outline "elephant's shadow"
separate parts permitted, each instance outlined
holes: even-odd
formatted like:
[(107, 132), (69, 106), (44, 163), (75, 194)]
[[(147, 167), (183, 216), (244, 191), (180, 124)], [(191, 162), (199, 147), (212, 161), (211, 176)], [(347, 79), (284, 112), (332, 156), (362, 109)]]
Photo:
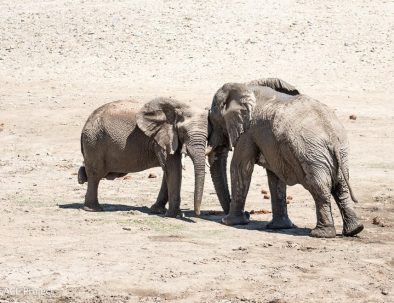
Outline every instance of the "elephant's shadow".
[[(99, 205), (103, 208), (103, 212), (107, 212), (128, 211), (139, 211), (145, 213), (149, 213), (149, 208), (144, 206), (143, 207), (139, 207), (121, 204), (109, 204), (105, 203)], [(82, 203), (70, 203), (66, 204), (59, 204), (58, 207), (62, 209), (81, 209), (82, 211), (84, 204)]]
[[(121, 204), (117, 204), (99, 203), (103, 210), (102, 213), (109, 212), (123, 212), (121, 211), (128, 212), (137, 211), (145, 214), (155, 216), (164, 217), (164, 214), (162, 214), (152, 213), (151, 209), (149, 207), (145, 206), (134, 206)], [(77, 203), (59, 204), (58, 206), (59, 208), (64, 209), (70, 209), (83, 210), (84, 205), (83, 203), (79, 203), (75, 202)], [(192, 215), (179, 218), (182, 220), (191, 223), (197, 223), (189, 217), (193, 217), (193, 215), (191, 211), (190, 212)]]
[[(309, 236), (311, 229), (309, 228), (301, 228), (294, 225), (294, 227), (290, 229), (267, 229), (267, 225), (270, 221), (263, 221), (250, 219), (250, 223), (246, 225), (235, 225), (228, 228), (234, 228), (246, 230), (254, 230), (263, 231), (269, 233), (278, 233), (296, 236)], [(221, 220), (225, 214), (223, 212), (215, 211), (202, 211), (199, 219), (215, 222), (219, 224), (222, 224)], [(193, 216), (193, 211), (184, 211), (186, 217)]]
[[(301, 228), (295, 227), (291, 229), (283, 229), (273, 230), (266, 227), (269, 222), (267, 221), (263, 221), (250, 219), (250, 223), (246, 225), (236, 225), (231, 227), (234, 228), (248, 230), (257, 230), (266, 232), (271, 233), (278, 233), (297, 236), (306, 236), (310, 234), (311, 229), (307, 228)], [(143, 206), (135, 206), (120, 204), (112, 204), (104, 203), (99, 205), (101, 205), (103, 209), (103, 212), (136, 211), (150, 215), (158, 216), (162, 216), (164, 215), (153, 214), (149, 207)], [(224, 214), (222, 211), (205, 210), (201, 212), (199, 219), (213, 222), (220, 224)], [(73, 209), (82, 210), (84, 205), (83, 203), (70, 203), (66, 204), (58, 204), (59, 208), (64, 209)], [(185, 217), (180, 220), (182, 220), (191, 223), (196, 223), (196, 221), (192, 219), (195, 218), (194, 212), (191, 210), (183, 210)]]

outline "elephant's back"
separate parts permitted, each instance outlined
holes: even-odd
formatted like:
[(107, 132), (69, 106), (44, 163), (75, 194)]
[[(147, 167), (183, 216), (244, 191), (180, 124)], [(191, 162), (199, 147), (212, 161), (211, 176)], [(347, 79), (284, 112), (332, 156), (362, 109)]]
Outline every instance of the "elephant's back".
[(307, 96), (301, 95), (300, 97), (285, 103), (279, 102), (275, 103), (274, 109), (274, 113), (271, 120), (272, 130), (275, 136), (279, 142), (284, 141), (295, 148), (304, 149), (308, 147), (318, 147), (322, 144), (330, 144), (334, 142), (346, 140), (346, 133), (344, 128), (335, 114), (334, 111), (324, 104)]
[(277, 161), (276, 166), (278, 170), (277, 174), (282, 176), (286, 180), (288, 184), (302, 183), (305, 175), (310, 173), (311, 168), (316, 171), (323, 170), (332, 174), (335, 166), (332, 154), (333, 145), (338, 142), (342, 145), (346, 145), (347, 141), (346, 134), (343, 127), (332, 110), (325, 105), (304, 95), (300, 96), (287, 102), (273, 101), (269, 104), (264, 104), (262, 109), (264, 122), (271, 134), (273, 143), (277, 152), (275, 158)]
[(90, 145), (94, 145), (102, 143), (109, 140), (116, 145), (125, 146), (128, 136), (134, 131), (136, 124), (136, 113), (138, 109), (137, 102), (132, 100), (121, 100), (108, 103), (98, 108), (90, 115), (85, 124), (82, 131), (82, 139)]

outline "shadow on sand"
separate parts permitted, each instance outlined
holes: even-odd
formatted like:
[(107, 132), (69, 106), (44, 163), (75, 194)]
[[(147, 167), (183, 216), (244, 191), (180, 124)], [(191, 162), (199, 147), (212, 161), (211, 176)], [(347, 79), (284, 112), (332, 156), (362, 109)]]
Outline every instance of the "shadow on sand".
[[(269, 233), (278, 233), (296, 236), (309, 236), (311, 229), (309, 228), (300, 228), (294, 225), (294, 227), (290, 229), (269, 229), (266, 227), (269, 221), (262, 221), (250, 219), (250, 223), (246, 225), (239, 225), (231, 226), (234, 228), (248, 230), (254, 230), (263, 231)], [(221, 219), (224, 217), (224, 213), (220, 211), (202, 211), (199, 219), (215, 222), (222, 225)], [(184, 211), (186, 217), (193, 217), (194, 215), (193, 211)]]
[[(246, 225), (236, 225), (232, 227), (234, 228), (248, 230), (257, 230), (266, 232), (271, 233), (278, 233), (297, 236), (306, 236), (310, 234), (311, 229), (307, 228), (301, 228), (295, 227), (291, 229), (282, 229), (274, 230), (265, 228), (269, 222), (267, 221), (261, 221), (250, 219), (250, 223)], [(149, 207), (143, 206), (133, 206), (121, 204), (111, 204), (103, 203), (105, 204), (100, 204), (103, 208), (103, 212), (133, 211), (137, 211), (145, 214), (163, 217), (165, 216), (161, 214), (156, 214), (152, 213)], [(201, 212), (200, 219), (217, 223), (222, 225), (221, 220), (225, 214), (221, 211), (217, 211), (207, 210)], [(196, 221), (192, 219), (195, 218), (194, 212), (190, 210), (183, 210), (184, 217), (178, 219), (191, 223), (196, 223)], [(83, 210), (83, 203), (70, 203), (68, 204), (60, 204), (58, 208), (65, 209), (72, 209)]]
[[(145, 206), (133, 206), (121, 204), (109, 204), (105, 203), (101, 204), (100, 202), (100, 205), (103, 209), (102, 213), (103, 212), (107, 212), (132, 211), (136, 211), (149, 215), (157, 216), (165, 218), (164, 214), (162, 214), (152, 213), (152, 212), (150, 208)], [(70, 203), (68, 204), (58, 204), (59, 208), (64, 209), (84, 210), (83, 209), (84, 203)], [(191, 223), (197, 223), (188, 216), (186, 216), (178, 219)], [(182, 212), (185, 214), (185, 211)]]

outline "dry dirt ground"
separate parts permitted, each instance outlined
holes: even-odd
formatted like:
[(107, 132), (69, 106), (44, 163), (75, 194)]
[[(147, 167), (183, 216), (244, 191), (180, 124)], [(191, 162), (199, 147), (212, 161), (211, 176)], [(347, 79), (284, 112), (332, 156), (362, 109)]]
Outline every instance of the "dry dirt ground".
[[(124, 1), (0, 0), (0, 302), (314, 302), (394, 302), (394, 57), (394, 1), (307, 1), (303, 0), (231, 1)], [(79, 144), (80, 131), (88, 115), (97, 107), (111, 100), (133, 98), (141, 103), (157, 96), (171, 96), (203, 106), (209, 105), (215, 90), (225, 82), (250, 80), (269, 76), (283, 78), (301, 90), (333, 107), (349, 132), (351, 148), (351, 182), (360, 201), (356, 208), (366, 228), (358, 237), (344, 238), (339, 235), (342, 228), (338, 210), (333, 202), (338, 237), (326, 240), (307, 237), (316, 222), (314, 204), (310, 195), (299, 186), (289, 187), (289, 195), (294, 197), (289, 206), (290, 217), (299, 228), (274, 232), (264, 229), (271, 214), (254, 214), (250, 225), (242, 227), (226, 227), (219, 223), (221, 215), (206, 211), (221, 210), (208, 173), (203, 202), (204, 216), (192, 218), (193, 170), (189, 159), (183, 178), (182, 204), (187, 216), (186, 220), (171, 219), (149, 214), (148, 208), (154, 201), (160, 185), (161, 170), (155, 169), (130, 175), (125, 179), (101, 182), (100, 197), (106, 212), (90, 213), (81, 210), (86, 186), (77, 184), (76, 172), (82, 161)], [(256, 166), (247, 202), (246, 209), (270, 209), (269, 200), (263, 198), (260, 188), (268, 188), (264, 170)], [(151, 171), (159, 175), (155, 180), (146, 178)], [(357, 115), (357, 120), (348, 120), (351, 114)]]

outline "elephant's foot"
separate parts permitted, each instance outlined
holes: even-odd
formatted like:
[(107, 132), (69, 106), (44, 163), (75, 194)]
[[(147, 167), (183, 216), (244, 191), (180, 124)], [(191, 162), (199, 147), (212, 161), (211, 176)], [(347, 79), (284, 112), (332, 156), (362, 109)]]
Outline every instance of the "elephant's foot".
[(310, 235), (311, 237), (322, 238), (335, 238), (336, 234), (336, 231), (334, 226), (333, 225), (325, 226), (318, 225), (311, 231)]
[(230, 214), (222, 218), (222, 223), (229, 226), (238, 225), (245, 225), (249, 223), (250, 222), (249, 218), (250, 216), (248, 212), (242, 212), (238, 214)]
[(359, 220), (355, 219), (348, 222), (344, 222), (344, 225), (342, 233), (345, 236), (354, 236), (362, 231), (364, 228), (363, 224), (357, 221)]
[(154, 203), (150, 208), (151, 213), (156, 214), (165, 214), (167, 210), (162, 204), (158, 203)]
[(184, 215), (180, 209), (179, 208), (177, 209), (169, 209), (165, 212), (165, 216), (167, 217), (178, 218), (183, 218), (184, 216)]
[(290, 229), (294, 227), (293, 223), (292, 222), (289, 218), (288, 216), (283, 216), (281, 217), (274, 218), (267, 224), (266, 228), (269, 229)]
[(91, 212), (99, 212), (103, 211), (103, 209), (101, 205), (97, 202), (95, 203), (85, 203), (83, 207), (83, 210)]

